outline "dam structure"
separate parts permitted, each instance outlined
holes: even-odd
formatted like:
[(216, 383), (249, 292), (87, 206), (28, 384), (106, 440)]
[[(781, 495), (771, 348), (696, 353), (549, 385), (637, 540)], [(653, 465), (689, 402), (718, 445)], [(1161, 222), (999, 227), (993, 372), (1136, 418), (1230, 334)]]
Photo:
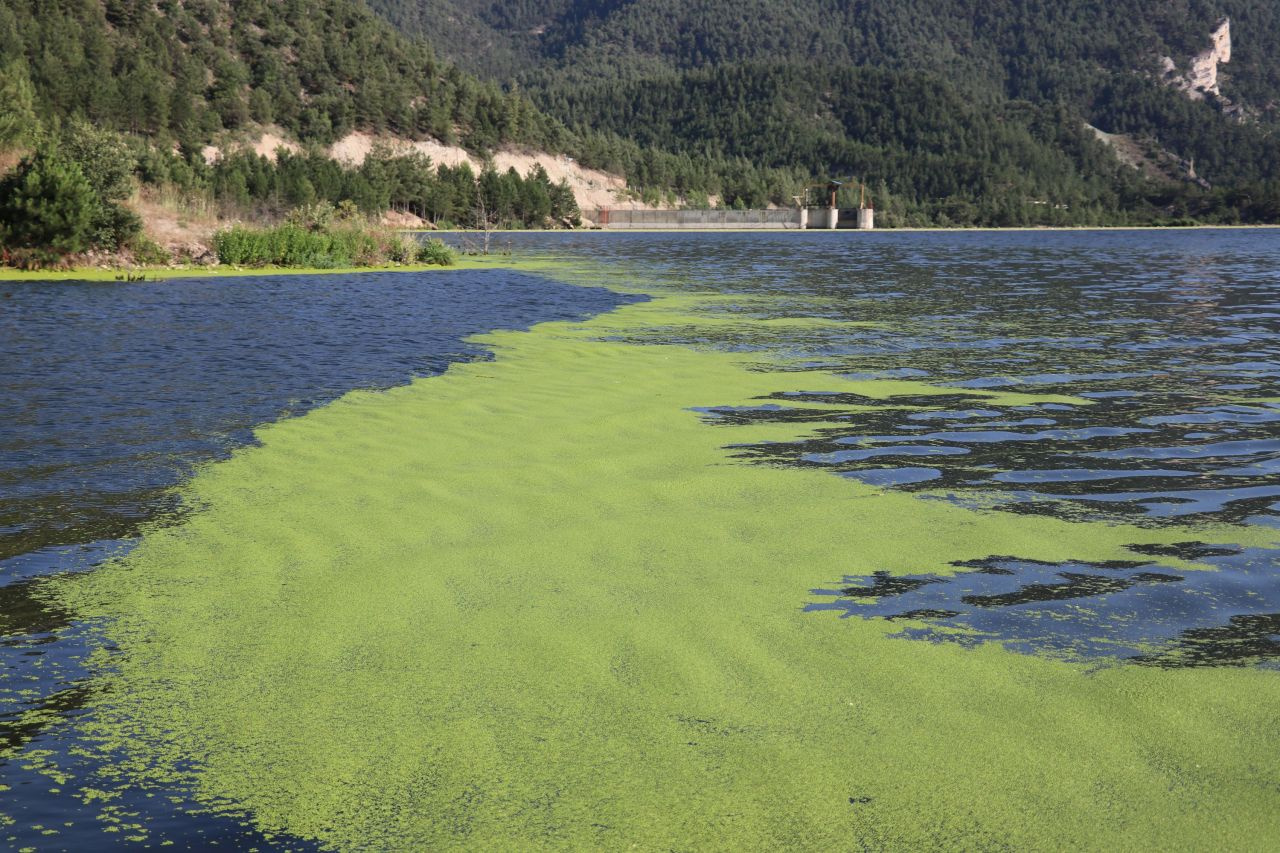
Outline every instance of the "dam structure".
[(596, 227), (606, 230), (818, 230), (849, 229), (870, 230), (874, 228), (874, 210), (868, 207), (848, 209), (829, 207), (802, 207), (798, 208), (750, 209), (615, 210), (606, 208), (582, 210), (583, 218)]

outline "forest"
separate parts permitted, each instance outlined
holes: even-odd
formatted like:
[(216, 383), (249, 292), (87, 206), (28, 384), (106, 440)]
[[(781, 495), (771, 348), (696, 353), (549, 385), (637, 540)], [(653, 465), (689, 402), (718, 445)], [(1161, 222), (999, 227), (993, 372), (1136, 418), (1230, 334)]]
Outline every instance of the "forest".
[[(880, 198), (901, 215), (881, 221), (946, 224), (957, 214), (969, 224), (1072, 222), (1268, 221), (1280, 159), (1276, 114), (1280, 99), (1280, 8), (1267, 0), (993, 0), (698, 0), (633, 0), (592, 4), (576, 0), (371, 0), (371, 6), (408, 33), (446, 32), (442, 54), (480, 76), (504, 81), (580, 134), (603, 131), (713, 165), (729, 192), (760, 185), (758, 174), (733, 181), (731, 163), (804, 172), (814, 179), (855, 174), (880, 190)], [(1181, 69), (1208, 44), (1208, 34), (1225, 15), (1232, 19), (1233, 58), (1222, 70), (1222, 97), (1193, 101), (1158, 80), (1158, 58), (1169, 55)], [(1194, 173), (1154, 180), (1120, 164), (1090, 137), (1085, 125), (1128, 137), (1166, 161), (1194, 166)], [(628, 177), (645, 187), (670, 177), (627, 162)]]
[[(327, 145), (351, 132), (462, 145), (480, 162), (501, 146), (556, 153), (625, 177), (634, 198), (653, 204), (695, 207), (789, 205), (810, 186), (833, 178), (868, 190), (883, 226), (1123, 225), (1275, 222), (1280, 211), (1280, 67), (1267, 59), (1280, 51), (1280, 10), (1264, 0), (1126, 0), (1105, 4), (1040, 0), (789, 0), (785, 2), (493, 0), (9, 0), (0, 6), (0, 169), (0, 244), (11, 257), (53, 245), (56, 253), (132, 246), (146, 254), (129, 200), (139, 187), (200, 200), (227, 215), (279, 220), (297, 206), (344, 203), (370, 217), (395, 208), (444, 226), (558, 227), (579, 221), (571, 191), (545, 176), (453, 168), (383, 150), (361, 166), (343, 166), (323, 154)], [(1169, 55), (1182, 70), (1225, 14), (1233, 24), (1232, 62), (1222, 67), (1222, 93), (1193, 100), (1161, 80), (1155, 62)], [(298, 143), (277, 159), (237, 150), (267, 129)], [(1145, 162), (1126, 165), (1107, 141), (1119, 138)], [(228, 148), (226, 157), (207, 157), (211, 143)]]
[(426, 42), (400, 36), (360, 3), (349, 0), (137, 0), (7, 0), (0, 7), (0, 68), (11, 87), (28, 80), (34, 92), (34, 116), (48, 126), (77, 115), (103, 128), (140, 135), (195, 150), (221, 132), (276, 124), (302, 142), (330, 142), (354, 128), (408, 135), (430, 136), (479, 150), (510, 141), (555, 149), (564, 142), (562, 127), (534, 108), (526, 99), (464, 73), (437, 58)]

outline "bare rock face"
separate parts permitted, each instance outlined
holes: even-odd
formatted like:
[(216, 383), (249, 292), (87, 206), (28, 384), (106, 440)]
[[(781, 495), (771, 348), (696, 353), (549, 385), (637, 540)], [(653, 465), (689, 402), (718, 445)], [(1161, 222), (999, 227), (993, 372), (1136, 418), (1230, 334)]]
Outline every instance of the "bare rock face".
[(1232, 49), (1230, 19), (1223, 19), (1211, 34), (1211, 47), (1193, 58), (1187, 78), (1193, 90), (1203, 93), (1221, 94), (1218, 79), (1218, 65), (1230, 62)]
[(1210, 47), (1190, 59), (1188, 72), (1184, 75), (1178, 73), (1177, 65), (1171, 57), (1160, 57), (1159, 68), (1163, 79), (1169, 84), (1177, 87), (1193, 100), (1202, 100), (1209, 94), (1221, 99), (1219, 76), (1219, 65), (1230, 63), (1232, 52), (1231, 23), (1229, 18), (1223, 18), (1210, 34)]

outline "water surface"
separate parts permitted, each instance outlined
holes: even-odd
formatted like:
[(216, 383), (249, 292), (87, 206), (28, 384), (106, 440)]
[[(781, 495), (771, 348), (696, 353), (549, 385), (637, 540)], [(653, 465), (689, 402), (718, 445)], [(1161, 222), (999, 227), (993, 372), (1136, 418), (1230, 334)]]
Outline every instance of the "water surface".
[[(715, 311), (738, 318), (829, 321), (778, 326), (752, 321), (720, 328), (663, 328), (649, 338), (761, 354), (763, 369), (821, 369), (843, 379), (885, 380), (885, 392), (868, 397), (819, 386), (797, 388), (782, 374), (777, 391), (752, 406), (700, 406), (706, 422), (726, 428), (726, 447), (734, 458), (758, 464), (822, 469), (861, 483), (980, 508), (1073, 520), (1189, 529), (1181, 549), (1138, 552), (1127, 565), (1045, 565), (995, 553), (984, 567), (957, 565), (962, 577), (923, 576), (915, 586), (886, 589), (876, 577), (816, 578), (809, 610), (912, 622), (900, 636), (970, 644), (996, 639), (1020, 650), (1172, 666), (1266, 664), (1280, 657), (1280, 584), (1274, 550), (1196, 541), (1196, 525), (1277, 526), (1280, 518), (1280, 235), (1273, 231), (1071, 232), (771, 235), (593, 234), (522, 241), (556, 258), (586, 253), (628, 269), (635, 264), (671, 286), (731, 297)], [(742, 444), (732, 441), (733, 425), (812, 424), (804, 440)], [(1161, 562), (1161, 556), (1193, 559), (1214, 570), (1188, 572)], [(1033, 395), (1039, 399), (994, 405), (993, 392)], [(923, 382), (906, 394), (888, 380)]]
[[(128, 283), (0, 282), (0, 590), (0, 780), (12, 788), (10, 841), (14, 846), (58, 844), (92, 850), (107, 842), (137, 843), (142, 822), (149, 840), (182, 843), (193, 849), (219, 844), (238, 848), (267, 841), (235, 820), (159, 803), (184, 791), (139, 791), (108, 809), (110, 834), (83, 820), (103, 807), (83, 806), (85, 780), (54, 786), (40, 769), (56, 758), (65, 768), (77, 765), (55, 725), (80, 715), (96, 689), (85, 679), (83, 661), (95, 649), (83, 624), (44, 593), (47, 583), (125, 554), (145, 526), (177, 523), (190, 511), (172, 488), (199, 467), (254, 442), (254, 427), (310, 411), (354, 389), (383, 389), (442, 372), (451, 364), (491, 357), (469, 337), (489, 330), (523, 328), (542, 321), (580, 319), (634, 299), (604, 290), (563, 285), (541, 277), (501, 271), (222, 278)], [(7, 750), (26, 748), (21, 758), (3, 756)]]
[[(1175, 670), (1267, 676), (1280, 655), (1280, 589), (1272, 535), (1279, 513), (1280, 236), (1268, 231), (986, 234), (547, 234), (510, 236), (515, 256), (554, 260), (567, 285), (502, 271), (114, 285), (5, 285), (0, 337), (7, 392), (0, 401), (0, 609), (7, 644), (0, 648), (10, 843), (96, 848), (109, 841), (294, 848), (308, 842), (260, 831), (263, 811), (300, 820), (312, 837), (343, 837), (332, 790), (289, 789), (339, 758), (396, 776), (400, 756), (440, 750), (412, 785), (356, 791), (389, 833), (406, 822), (433, 838), (473, 844), (523, 827), (582, 842), (580, 806), (598, 777), (619, 820), (640, 807), (627, 783), (654, 769), (635, 757), (661, 751), (664, 787), (684, 805), (714, 809), (726, 832), (768, 804), (867, 811), (860, 837), (874, 839), (880, 807), (918, 813), (906, 768), (952, 743), (898, 726), (891, 687), (912, 676), (917, 691), (964, 667), (1008, 693), (1045, 675), (1030, 665), (1043, 657), (1094, 666), (1158, 692)], [(253, 439), (252, 428), (317, 408), (355, 388), (384, 389), (489, 355), (469, 334), (595, 314), (631, 300), (580, 284), (646, 289), (682, 309), (524, 342), (547, 366), (508, 361), (502, 383), (471, 371), (443, 389), (295, 424), (315, 430), (316, 458), (293, 430), (258, 457), (280, 476), (231, 459), (262, 491), (244, 497), (215, 476), (241, 548), (220, 552), (217, 525), (173, 487)], [(957, 527), (922, 531), (868, 557), (859, 540), (892, 541), (859, 525), (896, 522), (867, 510), (876, 496)], [(939, 560), (970, 515), (986, 530), (1068, 530), (1081, 551), (1044, 559), (1048, 544), (1008, 535)], [(70, 576), (126, 551), (141, 531), (157, 542), (146, 561), (113, 564), (99, 604), (78, 610)], [(1093, 689), (1070, 668), (1051, 671), (1070, 725), (1092, 728)], [(763, 765), (812, 787), (783, 802), (764, 789), (748, 810), (735, 786)], [(752, 506), (795, 474), (823, 482), (824, 507)], [(691, 435), (635, 427), (687, 423), (714, 439), (715, 468), (684, 465)], [(171, 624), (148, 608), (161, 600), (221, 619), (207, 631)], [(208, 748), (177, 761), (129, 741), (172, 735)], [(950, 704), (936, 701), (932, 732), (981, 733)], [(199, 789), (204, 762), (224, 768), (223, 791), (258, 772), (241, 797)], [(722, 507), (786, 528), (786, 540), (764, 537)], [(813, 718), (853, 707), (839, 743)], [(853, 661), (881, 682), (873, 697), (856, 695)], [(627, 833), (601, 816), (591, 830), (600, 845)], [(235, 512), (241, 499), (281, 514), (278, 521)], [(794, 727), (799, 714), (825, 744), (820, 755)], [(1125, 530), (1123, 554), (1088, 559), (1116, 537)], [(713, 354), (746, 358), (749, 383)], [(217, 689), (186, 681), (188, 670), (217, 675)], [(807, 551), (812, 542), (843, 542), (849, 553)], [(553, 675), (576, 689), (543, 700)], [(675, 391), (687, 402), (673, 417), (661, 411)], [(896, 723), (870, 722), (882, 698)], [(770, 684), (777, 704), (740, 689)], [(865, 626), (889, 626), (874, 649)], [(848, 782), (849, 766), (883, 768)], [(312, 506), (307, 489), (342, 507)], [(176, 664), (152, 675), (146, 659)], [(286, 594), (295, 575), (313, 586)]]

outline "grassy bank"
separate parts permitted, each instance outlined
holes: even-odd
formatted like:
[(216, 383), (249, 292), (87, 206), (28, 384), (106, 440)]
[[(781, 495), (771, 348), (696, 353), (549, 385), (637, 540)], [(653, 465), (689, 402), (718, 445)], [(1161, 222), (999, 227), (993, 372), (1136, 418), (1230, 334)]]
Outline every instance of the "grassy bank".
[(198, 278), (211, 278), (288, 275), (320, 275), (389, 272), (416, 272), (482, 268), (489, 268), (497, 264), (483, 263), (481, 259), (463, 258), (453, 267), (423, 264), (385, 265), (364, 267), (351, 266), (330, 268), (265, 266), (251, 268), (240, 266), (227, 265), (176, 267), (146, 266), (126, 269), (74, 268), (63, 270), (18, 270), (10, 268), (0, 268), (0, 282), (45, 281), (67, 281), (122, 282), (130, 279), (152, 281)]
[(39, 280), (66, 280), (123, 281), (267, 274), (315, 274), (344, 272), (413, 271), (458, 267), (459, 253), (438, 239), (419, 240), (402, 232), (354, 223), (310, 226), (289, 223), (267, 227), (234, 226), (214, 234), (213, 244), (217, 265), (123, 265), (117, 268), (81, 267), (26, 270), (0, 266), (0, 281)]
[(291, 222), (273, 227), (234, 226), (214, 234), (213, 248), (220, 264), (257, 267), (271, 266), (313, 268), (368, 267), (412, 263), (451, 266), (456, 262), (456, 252), (437, 239), (419, 241), (396, 231), (350, 223), (334, 225), (322, 224), (302, 225)]
[(446, 267), (433, 264), (389, 264), (365, 267), (348, 266), (331, 268), (266, 266), (253, 268), (233, 265), (151, 266), (111, 269), (83, 267), (60, 270), (22, 270), (0, 267), (0, 282), (60, 282), (79, 281), (102, 282), (123, 282), (128, 280), (165, 281), (169, 280), (296, 275), (337, 275), (383, 273), (408, 273), (503, 269), (536, 272), (552, 271), (559, 266), (556, 262), (543, 259), (521, 258), (503, 255), (460, 255), (453, 266)]

